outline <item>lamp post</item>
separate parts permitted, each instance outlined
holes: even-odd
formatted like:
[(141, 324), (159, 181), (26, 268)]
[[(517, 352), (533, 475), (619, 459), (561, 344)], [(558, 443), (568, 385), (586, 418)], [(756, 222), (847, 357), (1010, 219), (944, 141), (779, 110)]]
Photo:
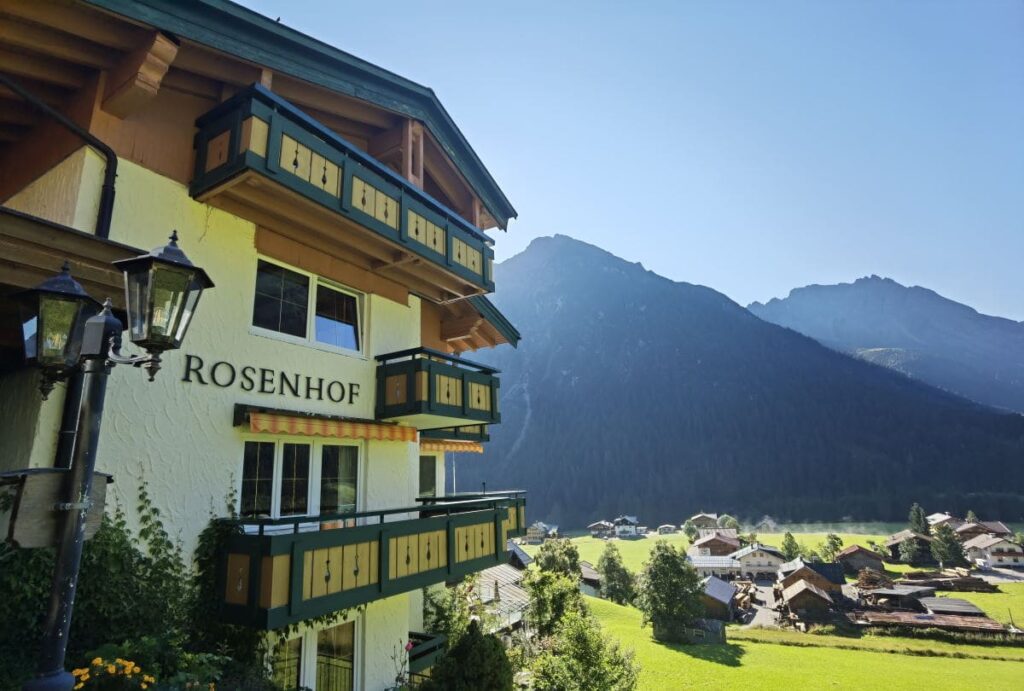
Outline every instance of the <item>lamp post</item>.
[(108, 378), (113, 365), (124, 364), (146, 368), (151, 382), (159, 368), (161, 352), (179, 347), (191, 321), (201, 293), (214, 285), (204, 271), (191, 263), (177, 245), (176, 231), (167, 245), (140, 257), (114, 262), (124, 271), (130, 339), (148, 354), (129, 357), (121, 354), (121, 334), (125, 327), (112, 312), (109, 297), (97, 315), (84, 319), (98, 305), (72, 278), (66, 261), (61, 274), (20, 295), (24, 310), (22, 320), (27, 362), (43, 369), (41, 388), (44, 398), (54, 384), (79, 367), (83, 375), (82, 398), (77, 425), (77, 437), (68, 474), (55, 510), (60, 512), (55, 569), (36, 676), (24, 684), (23, 691), (71, 691), (75, 683), (73, 676), (63, 669), (85, 536), (85, 516), (89, 507)]

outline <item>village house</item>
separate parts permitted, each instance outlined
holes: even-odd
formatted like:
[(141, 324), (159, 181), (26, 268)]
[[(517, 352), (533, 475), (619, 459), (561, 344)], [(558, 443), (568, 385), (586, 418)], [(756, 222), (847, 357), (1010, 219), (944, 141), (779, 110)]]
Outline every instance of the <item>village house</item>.
[(638, 535), (638, 520), (636, 516), (623, 515), (618, 517), (612, 521), (614, 528), (615, 535), (620, 538), (627, 537), (634, 537)]
[(926, 517), (926, 520), (928, 524), (933, 530), (942, 525), (948, 525), (955, 530), (957, 528), (965, 522), (962, 519), (958, 518), (947, 512), (942, 512), (938, 513), (934, 513)]
[(741, 548), (741, 542), (736, 538), (731, 538), (721, 534), (712, 533), (695, 541), (687, 550), (687, 554), (695, 556), (725, 556), (730, 555), (737, 551)]
[(711, 527), (713, 528), (702, 528), (698, 529), (698, 537), (702, 538), (714, 535), (724, 536), (736, 540), (738, 543), (738, 533), (737, 529), (733, 528)]
[(690, 517), (689, 521), (698, 529), (705, 528), (713, 528), (718, 527), (718, 513), (711, 514), (702, 512)]
[(701, 600), (704, 606), (706, 617), (728, 622), (733, 619), (734, 599), (738, 588), (733, 584), (714, 576), (706, 576), (702, 583), (703, 589)]
[(741, 564), (730, 556), (698, 556), (688, 555), (687, 559), (701, 577), (713, 576), (726, 579), (738, 578), (741, 574)]
[(750, 579), (775, 579), (777, 570), (785, 561), (784, 555), (777, 548), (757, 543), (753, 543), (731, 554), (730, 557), (739, 563), (741, 573)]
[(669, 524), (664, 524), (658, 527), (657, 531), (659, 535), (663, 535), (672, 534), (678, 531), (677, 525)]
[(799, 580), (782, 591), (782, 600), (789, 612), (799, 620), (808, 621), (820, 620), (828, 616), (833, 606), (833, 601), (828, 592), (806, 580)]
[(966, 541), (963, 545), (969, 561), (984, 567), (1024, 567), (1024, 548), (1006, 538), (987, 534), (983, 534)]
[(993, 535), (999, 537), (1012, 537), (1012, 531), (1003, 523), (999, 521), (985, 521), (981, 522), (964, 523), (955, 529), (957, 537), (960, 541), (965, 543), (974, 538), (983, 535)]
[[(39, 370), (25, 363), (23, 348), (35, 344), (36, 319), (19, 320), (14, 294), (63, 275), (126, 321), (125, 261), (159, 247), (163, 258), (185, 255), (213, 281), (197, 304), (191, 270), (165, 268), (125, 341), (126, 355), (144, 352), (126, 341), (148, 325), (153, 351), (189, 330), (180, 348), (162, 353), (162, 369), (151, 384), (142, 370), (119, 366), (111, 372), (98, 437), (97, 469), (114, 475), (105, 504), (124, 506), (130, 530), (139, 531), (138, 494), (141, 479), (168, 532), (190, 557), (213, 514), (234, 532), (216, 557), (222, 584), (205, 604), (219, 621), (256, 631), (267, 640), (269, 669), (283, 688), (340, 691), (393, 687), (395, 642), (423, 641), (423, 589), (461, 580), (506, 561), (507, 539), (525, 533), (525, 497), (519, 492), (445, 496), (445, 453), (482, 453), (489, 425), (500, 423), (498, 371), (462, 356), (483, 348), (517, 344), (521, 336), (486, 296), (494, 291), (494, 235), (517, 213), (433, 90), (230, 2), (37, 1), (3, 3), (0, 211), (0, 378), (0, 472), (68, 467), (85, 377), (77, 370), (42, 399)], [(378, 26), (385, 63), (393, 36)]]
[(588, 530), (593, 538), (606, 538), (614, 535), (614, 524), (605, 520), (599, 520), (587, 526)]
[(850, 545), (839, 552), (836, 556), (836, 561), (841, 564), (845, 572), (849, 574), (855, 574), (865, 568), (880, 572), (884, 570), (883, 558), (876, 551), (857, 545)]
[(919, 564), (933, 563), (933, 559), (930, 551), (930, 546), (933, 540), (931, 537), (905, 529), (894, 534), (884, 542), (884, 546), (889, 554), (889, 561), (896, 562), (900, 562), (900, 545), (909, 540), (915, 540), (918, 544), (918, 557), (914, 563)]
[(546, 539), (554, 539), (558, 537), (558, 525), (551, 525), (538, 521), (530, 525), (526, 530), (524, 541), (528, 544), (534, 545), (543, 543)]
[(477, 577), (475, 591), (480, 603), (490, 616), (486, 619), (490, 625), (489, 633), (505, 633), (513, 631), (521, 627), (530, 602), (530, 595), (522, 583), (526, 572), (511, 562), (490, 567), (480, 572)]
[(580, 578), (579, 589), (585, 595), (596, 597), (601, 597), (601, 584), (602, 578), (600, 574), (589, 561), (579, 561), (580, 573)]

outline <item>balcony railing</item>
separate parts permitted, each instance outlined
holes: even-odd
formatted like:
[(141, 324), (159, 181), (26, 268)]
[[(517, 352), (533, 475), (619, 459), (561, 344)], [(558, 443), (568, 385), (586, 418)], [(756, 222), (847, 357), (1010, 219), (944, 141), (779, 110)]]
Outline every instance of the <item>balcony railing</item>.
[(430, 634), (410, 632), (409, 638), (413, 645), (408, 654), (408, 670), (410, 674), (421, 674), (432, 666), (445, 653), (447, 642), (446, 636), (439, 634)]
[(498, 370), (483, 365), (427, 348), (417, 348), (378, 356), (376, 417), (381, 420), (398, 418), (421, 429), (429, 429), (444, 426), (458, 426), (473, 421), (491, 424), (500, 422), (500, 415), (497, 408), (499, 380), (496, 375)]
[[(493, 291), (492, 269), (493, 253), (486, 235), (460, 215), (275, 94), (256, 84), (238, 93), (197, 120), (195, 167), (190, 193), (201, 200), (228, 189), (250, 171), (275, 182), (339, 216), (352, 221), (476, 287), (469, 295)], [(268, 187), (264, 184), (254, 191), (256, 202), (267, 197)], [(251, 206), (252, 198), (241, 200)]]
[(420, 430), (420, 439), (435, 440), (469, 441), (482, 443), (490, 441), (490, 437), (488, 428), (486, 424), (481, 424), (477, 425), (472, 425)]
[(506, 541), (525, 532), (525, 497), (520, 493), (477, 500), (437, 500), (428, 506), (409, 507), (367, 512), (330, 514), (272, 519), (223, 519), (240, 532), (227, 538), (220, 572), (223, 601), (222, 617), (226, 622), (264, 629), (273, 629), (444, 581), (456, 579), (502, 562), (507, 558)]

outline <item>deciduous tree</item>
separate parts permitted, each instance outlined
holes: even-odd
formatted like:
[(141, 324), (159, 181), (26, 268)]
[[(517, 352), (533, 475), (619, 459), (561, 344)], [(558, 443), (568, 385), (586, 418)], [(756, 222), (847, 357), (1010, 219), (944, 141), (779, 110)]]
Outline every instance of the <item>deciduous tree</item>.
[(794, 537), (791, 532), (786, 532), (783, 538), (780, 549), (787, 560), (793, 560), (800, 556), (801, 552), (801, 547)]
[(569, 613), (583, 611), (584, 605), (576, 580), (558, 572), (539, 570), (530, 570), (523, 581), (530, 595), (530, 604), (527, 613), (527, 621), (537, 634), (542, 637), (552, 635), (563, 618)]
[(612, 543), (607, 543), (597, 563), (597, 569), (602, 577), (601, 589), (603, 597), (619, 604), (628, 604), (632, 602), (635, 595), (635, 577), (625, 566), (617, 547)]
[(834, 561), (836, 555), (843, 547), (843, 541), (836, 533), (828, 533), (824, 541), (819, 546), (818, 550), (823, 561), (828, 562)]
[(739, 529), (739, 523), (736, 518), (728, 514), (721, 514), (717, 520), (717, 524), (720, 528)]
[(913, 539), (908, 539), (901, 543), (898, 549), (899, 555), (899, 559), (902, 563), (909, 564), (915, 564), (920, 558), (921, 549), (917, 540)]
[(934, 559), (939, 562), (940, 567), (966, 565), (967, 561), (963, 548), (951, 526), (943, 524), (936, 529), (933, 541), (931, 545), (931, 553)]
[(545, 540), (535, 558), (535, 562), (541, 570), (550, 572), (559, 573), (576, 580), (580, 579), (579, 554), (575, 545), (567, 538)]
[(532, 688), (542, 691), (630, 691), (637, 686), (639, 667), (635, 662), (631, 651), (623, 651), (616, 642), (611, 641), (602, 635), (600, 625), (590, 616), (583, 612), (572, 612), (560, 623), (556, 635), (544, 644), (544, 649), (533, 665)]
[(638, 581), (637, 596), (637, 605), (643, 614), (643, 625), (651, 623), (655, 639), (670, 642), (686, 642), (685, 630), (702, 612), (701, 596), (702, 590), (701, 579), (684, 554), (663, 540), (659, 540), (651, 551), (650, 556)]

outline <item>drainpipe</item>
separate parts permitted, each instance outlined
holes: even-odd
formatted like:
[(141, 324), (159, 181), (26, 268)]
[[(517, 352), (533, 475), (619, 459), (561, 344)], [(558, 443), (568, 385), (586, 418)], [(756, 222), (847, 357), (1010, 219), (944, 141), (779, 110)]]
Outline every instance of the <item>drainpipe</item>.
[(104, 156), (106, 163), (94, 235), (105, 239), (109, 237), (115, 193), (115, 183), (117, 168), (117, 156), (111, 148), (79, 125), (48, 105), (16, 82), (0, 73), (0, 83), (8, 88), (42, 112), (55, 120)]
[[(0, 73), (0, 83), (42, 112), (56, 121), (103, 155), (106, 162), (94, 235), (105, 239), (109, 237), (115, 194), (115, 183), (117, 171), (117, 156), (109, 146), (76, 123), (47, 104), (6, 75)], [(70, 468), (72, 452), (75, 444), (83, 383), (83, 373), (77, 370), (67, 381), (65, 396), (54, 466), (58, 468)]]

